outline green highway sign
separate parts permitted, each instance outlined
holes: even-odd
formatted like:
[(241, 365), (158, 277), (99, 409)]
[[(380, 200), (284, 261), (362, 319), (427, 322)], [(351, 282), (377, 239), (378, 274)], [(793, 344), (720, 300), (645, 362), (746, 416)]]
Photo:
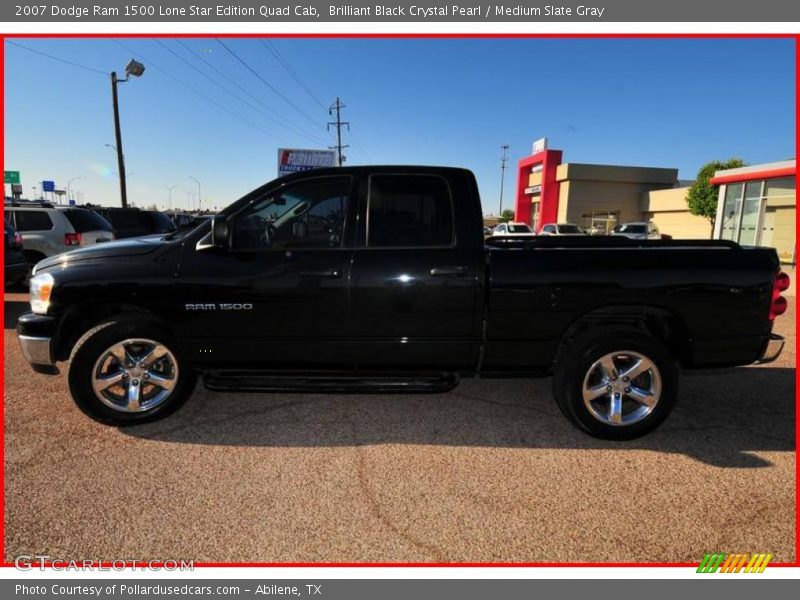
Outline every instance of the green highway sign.
[(20, 175), (20, 171), (10, 171), (6, 170), (4, 173), (4, 183), (11, 184), (21, 184)]

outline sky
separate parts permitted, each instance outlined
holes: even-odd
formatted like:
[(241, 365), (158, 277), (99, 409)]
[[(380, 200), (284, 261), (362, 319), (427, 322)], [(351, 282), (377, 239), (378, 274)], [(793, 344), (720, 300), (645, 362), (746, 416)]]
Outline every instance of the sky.
[(277, 148), (322, 148), (335, 143), (327, 108), (340, 96), (350, 129), (343, 131), (347, 164), (423, 164), (461, 166), (476, 172), (486, 214), (499, 212), (501, 144), (510, 144), (503, 205), (513, 209), (517, 161), (530, 154), (533, 140), (546, 136), (550, 147), (564, 150), (564, 161), (677, 168), (681, 179), (693, 179), (700, 166), (711, 160), (739, 157), (752, 164), (786, 159), (795, 156), (795, 53), (792, 39), (297, 39), (193, 38), (37, 39), (11, 38), (5, 45), (5, 170), (20, 170), (26, 198), (42, 180), (54, 180), (60, 189), (68, 185), (86, 203), (120, 205), (109, 71), (123, 72), (131, 57), (145, 64), (145, 74), (118, 87), (129, 200), (138, 206), (168, 207), (171, 186), (173, 208), (186, 208), (202, 197), (202, 208), (221, 208), (277, 175)]

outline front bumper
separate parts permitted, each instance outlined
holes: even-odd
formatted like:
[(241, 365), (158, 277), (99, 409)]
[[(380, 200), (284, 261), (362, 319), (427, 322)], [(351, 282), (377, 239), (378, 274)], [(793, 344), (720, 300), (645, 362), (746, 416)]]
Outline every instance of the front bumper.
[(56, 362), (54, 358), (52, 341), (55, 331), (56, 320), (50, 316), (27, 313), (18, 318), (17, 329), (18, 338), (23, 356), (30, 364), (50, 367), (55, 366)]
[(23, 356), (27, 361), (33, 365), (55, 366), (55, 362), (52, 357), (51, 344), (51, 338), (47, 337), (39, 337), (20, 335), (18, 337)]
[(761, 364), (773, 362), (780, 356), (785, 344), (785, 340), (783, 337), (776, 334), (771, 334), (765, 345), (760, 358), (756, 362), (756, 364)]

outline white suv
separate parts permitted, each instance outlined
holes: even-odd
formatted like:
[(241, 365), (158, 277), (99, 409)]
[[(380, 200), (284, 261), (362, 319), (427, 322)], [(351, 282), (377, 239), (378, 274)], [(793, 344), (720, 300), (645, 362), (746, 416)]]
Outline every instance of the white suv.
[(5, 202), (5, 218), (22, 236), (26, 261), (31, 266), (45, 258), (83, 246), (114, 240), (113, 228), (103, 217), (89, 210), (77, 207), (55, 206), (46, 202)]

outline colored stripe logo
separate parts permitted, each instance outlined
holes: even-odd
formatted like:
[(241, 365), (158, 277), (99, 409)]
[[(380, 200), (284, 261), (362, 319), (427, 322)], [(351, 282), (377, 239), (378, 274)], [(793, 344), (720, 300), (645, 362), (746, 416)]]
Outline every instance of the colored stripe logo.
[(748, 573), (763, 573), (773, 556), (772, 554), (763, 553), (747, 554), (706, 553), (697, 569), (697, 573), (737, 573), (741, 572)]

